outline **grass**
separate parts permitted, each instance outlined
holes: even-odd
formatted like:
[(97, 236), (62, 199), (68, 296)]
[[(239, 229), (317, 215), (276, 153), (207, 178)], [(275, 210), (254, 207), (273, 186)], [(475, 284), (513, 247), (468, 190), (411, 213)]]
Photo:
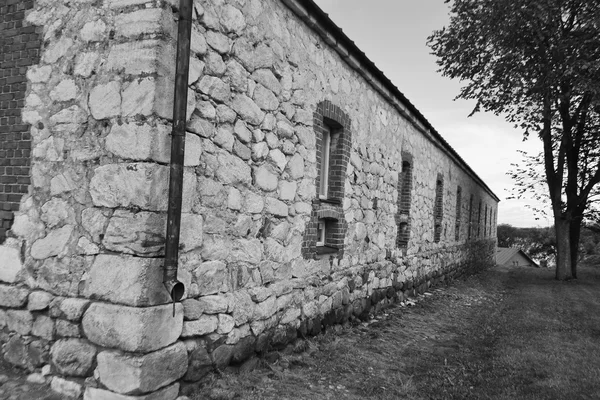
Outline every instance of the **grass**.
[(291, 348), (258, 361), (255, 369), (241, 373), (234, 369), (212, 376), (189, 395), (193, 399), (501, 399), (600, 399), (600, 270), (589, 266), (581, 268), (580, 279), (573, 282), (558, 282), (553, 279), (553, 271), (536, 269), (494, 269), (435, 291), (433, 296), (422, 296), (413, 307), (393, 306), (369, 322), (340, 327), (295, 346), (305, 351), (296, 353)]

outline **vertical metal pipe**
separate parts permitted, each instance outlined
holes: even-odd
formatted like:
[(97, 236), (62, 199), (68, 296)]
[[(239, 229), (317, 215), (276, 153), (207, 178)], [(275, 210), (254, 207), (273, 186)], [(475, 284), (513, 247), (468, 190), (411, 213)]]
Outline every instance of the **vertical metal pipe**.
[(167, 215), (167, 225), (164, 269), (163, 274), (163, 282), (170, 295), (173, 303), (182, 299), (185, 289), (183, 283), (177, 280), (178, 258), (182, 202), (183, 166), (185, 147), (186, 117), (190, 50), (192, 20), (193, 0), (180, 0), (178, 28), (176, 71), (174, 93), (173, 120), (173, 128), (172, 133), (169, 190), (169, 199)]

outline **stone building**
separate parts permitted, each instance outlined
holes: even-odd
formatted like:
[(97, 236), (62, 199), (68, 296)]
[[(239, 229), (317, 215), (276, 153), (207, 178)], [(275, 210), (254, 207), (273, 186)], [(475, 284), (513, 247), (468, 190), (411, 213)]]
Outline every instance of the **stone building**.
[(213, 368), (242, 362), (255, 353), (286, 345), (300, 336), (319, 333), (323, 327), (360, 317), (451, 278), (494, 263), (498, 198), (391, 82), (372, 63), (311, 0), (195, 0), (193, 13), (178, 279), (185, 284), (184, 300), (173, 305), (162, 282), (177, 34), (178, 0), (0, 0), (0, 321), (3, 358), (30, 371), (42, 368), (53, 389), (68, 397), (91, 399), (175, 399), (185, 383), (197, 381)]

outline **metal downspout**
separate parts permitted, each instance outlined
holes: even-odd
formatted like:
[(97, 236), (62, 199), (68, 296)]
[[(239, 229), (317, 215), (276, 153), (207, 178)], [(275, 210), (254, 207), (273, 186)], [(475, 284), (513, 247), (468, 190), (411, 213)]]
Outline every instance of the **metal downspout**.
[(173, 124), (171, 147), (169, 190), (169, 199), (167, 215), (167, 224), (165, 254), (165, 261), (163, 275), (163, 283), (169, 293), (173, 303), (173, 315), (175, 315), (175, 303), (182, 299), (185, 289), (184, 284), (177, 280), (178, 259), (182, 203), (183, 171), (183, 166), (185, 147), (186, 117), (191, 32), (192, 20), (193, 0), (180, 0), (178, 28), (176, 71), (174, 91)]

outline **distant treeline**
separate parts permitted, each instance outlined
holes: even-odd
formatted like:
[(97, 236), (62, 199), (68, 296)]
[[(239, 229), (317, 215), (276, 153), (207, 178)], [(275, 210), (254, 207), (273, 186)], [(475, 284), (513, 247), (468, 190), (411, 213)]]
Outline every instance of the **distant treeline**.
[[(538, 260), (553, 260), (556, 253), (556, 239), (554, 227), (520, 228), (512, 226), (508, 224), (501, 224), (497, 226), (498, 247), (518, 247), (531, 257)], [(600, 261), (600, 224), (588, 224), (582, 228), (579, 249), (579, 260), (596, 260)]]

